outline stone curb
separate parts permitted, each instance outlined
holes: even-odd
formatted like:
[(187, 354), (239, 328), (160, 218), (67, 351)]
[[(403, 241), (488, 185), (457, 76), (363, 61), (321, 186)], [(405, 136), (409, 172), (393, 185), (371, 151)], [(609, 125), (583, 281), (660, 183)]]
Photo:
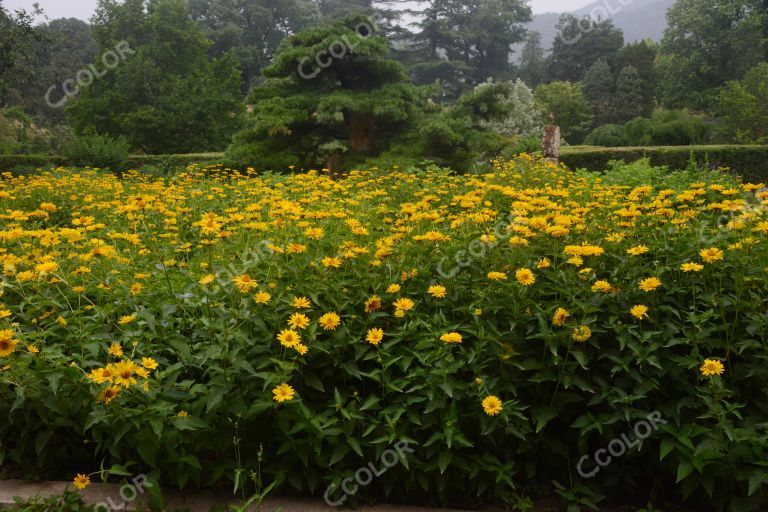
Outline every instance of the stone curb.
[[(217, 496), (208, 492), (183, 492), (170, 490), (163, 493), (168, 511), (201, 512), (209, 512), (215, 507), (224, 510), (239, 503), (233, 496)], [(14, 504), (14, 498), (28, 499), (35, 497), (48, 497), (60, 494), (66, 489), (74, 489), (70, 482), (42, 482), (36, 483), (19, 480), (0, 480), (0, 509), (10, 509)], [(142, 502), (141, 496), (127, 504), (121, 495), (122, 485), (112, 484), (92, 483), (86, 490), (79, 491), (86, 504), (94, 505), (105, 502), (112, 511), (131, 511), (140, 509)], [(348, 511), (352, 509), (330, 507), (320, 500), (314, 500), (268, 497), (261, 505), (259, 510), (255, 504), (248, 510), (255, 512), (315, 512)], [(470, 512), (453, 510), (383, 505), (354, 509), (359, 512)], [(126, 499), (134, 493), (123, 490)]]

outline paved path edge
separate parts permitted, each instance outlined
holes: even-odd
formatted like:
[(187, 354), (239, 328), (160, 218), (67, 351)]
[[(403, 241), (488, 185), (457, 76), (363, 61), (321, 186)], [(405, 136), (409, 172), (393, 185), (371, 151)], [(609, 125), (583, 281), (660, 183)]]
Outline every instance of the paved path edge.
[[(137, 495), (134, 488), (117, 484), (92, 483), (87, 489), (79, 492), (87, 505), (106, 504), (109, 511), (129, 511), (140, 510), (146, 493)], [(0, 509), (11, 509), (15, 502), (14, 498), (28, 499), (35, 497), (48, 497), (60, 494), (67, 488), (74, 489), (70, 482), (47, 481), (43, 482), (31, 482), (20, 480), (0, 480)], [(236, 500), (233, 496), (217, 496), (209, 492), (201, 491), (183, 491), (170, 490), (162, 492), (169, 511), (209, 512), (216, 506), (225, 511), (228, 506), (237, 505)], [(248, 509), (254, 512), (316, 512), (349, 511), (352, 509), (330, 507), (320, 500), (269, 497), (261, 505), (260, 510), (255, 505)], [(354, 509), (359, 512), (471, 512), (454, 510), (385, 505)]]

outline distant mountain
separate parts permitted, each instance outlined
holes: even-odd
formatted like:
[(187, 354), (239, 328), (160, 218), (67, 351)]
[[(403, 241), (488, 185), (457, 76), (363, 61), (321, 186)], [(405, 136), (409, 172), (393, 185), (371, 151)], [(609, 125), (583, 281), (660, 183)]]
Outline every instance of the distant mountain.
[[(666, 12), (674, 4), (676, 0), (634, 0), (629, 3), (625, 0), (599, 0), (580, 9), (570, 12), (577, 16), (591, 15), (594, 19), (598, 17), (611, 19), (617, 27), (622, 29), (627, 43), (638, 41), (650, 38), (656, 41), (660, 40), (666, 27)], [(557, 33), (556, 26), (561, 13), (543, 13), (535, 16), (527, 26), (528, 30), (540, 32), (542, 39), (542, 45), (546, 51), (550, 49)], [(518, 57), (522, 44), (514, 48)]]

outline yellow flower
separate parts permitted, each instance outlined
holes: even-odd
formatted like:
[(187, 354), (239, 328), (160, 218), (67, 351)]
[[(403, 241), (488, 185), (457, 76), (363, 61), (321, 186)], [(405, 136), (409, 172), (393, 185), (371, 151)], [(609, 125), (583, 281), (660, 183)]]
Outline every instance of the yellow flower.
[(143, 357), (141, 365), (145, 368), (150, 370), (154, 370), (158, 367), (158, 363), (152, 358)]
[(552, 321), (553, 325), (559, 327), (563, 326), (568, 317), (570, 317), (570, 312), (563, 308), (557, 308), (553, 316)]
[(284, 383), (277, 386), (272, 390), (273, 394), (273, 400), (279, 403), (292, 400), (295, 395), (295, 391), (289, 384)]
[(107, 404), (108, 404), (118, 396), (121, 390), (120, 386), (109, 386), (100, 392), (99, 396), (99, 400)]
[(296, 331), (292, 330), (283, 330), (276, 336), (281, 345), (287, 348), (292, 348), (301, 343), (301, 337)]
[(487, 276), (488, 279), (498, 281), (507, 279), (507, 277), (506, 273), (493, 271), (488, 273)]
[(652, 278), (647, 278), (642, 280), (639, 285), (640, 290), (647, 292), (653, 291), (662, 286), (662, 281), (655, 277), (650, 277)]
[(333, 312), (329, 312), (321, 316), (318, 322), (323, 329), (327, 331), (332, 331), (336, 329), (340, 325), (341, 321), (340, 317), (337, 313)]
[(536, 280), (534, 273), (530, 269), (524, 268), (516, 270), (515, 277), (519, 284), (523, 286), (530, 286), (534, 284)]
[(366, 300), (364, 307), (366, 313), (371, 313), (381, 310), (382, 306), (381, 298), (375, 295), (370, 298)]
[(483, 409), (486, 414), (490, 416), (495, 416), (502, 412), (503, 408), (503, 404), (499, 398), (493, 395), (489, 395), (483, 399), (482, 404)]
[(73, 483), (75, 487), (79, 490), (84, 490), (89, 486), (91, 482), (89, 476), (82, 474), (77, 474), (74, 478)]
[(232, 280), (235, 285), (240, 292), (245, 293), (258, 286), (258, 283), (246, 274), (240, 276), (234, 277)]
[(177, 413), (177, 417), (181, 418), (185, 418), (189, 416), (188, 412), (185, 410), (181, 410)]
[(707, 263), (713, 263), (724, 260), (724, 255), (723, 251), (717, 248), (709, 248), (700, 251), (700, 255), (703, 260)]
[(321, 239), (324, 235), (324, 230), (321, 228), (309, 228), (304, 231), (305, 236), (309, 238), (317, 240)]
[(133, 375), (136, 368), (135, 364), (131, 361), (124, 360), (119, 362), (114, 365), (114, 383), (123, 387), (129, 387), (137, 382)]
[(29, 345), (27, 348), (28, 353), (33, 355), (39, 353), (40, 351), (40, 349), (35, 345)]
[(722, 375), (725, 371), (724, 366), (722, 362), (718, 360), (706, 359), (700, 368), (700, 371), (703, 376), (711, 377), (712, 376), (718, 376)]
[(293, 298), (292, 302), (292, 306), (297, 309), (308, 309), (312, 306), (310, 300), (305, 297), (298, 296)]
[(643, 245), (639, 245), (631, 248), (627, 250), (628, 255), (637, 256), (647, 253), (649, 250), (648, 246)]
[(271, 299), (271, 295), (268, 293), (264, 291), (259, 291), (261, 292), (256, 293), (254, 297), (255, 302), (258, 304), (268, 304)]
[(138, 283), (134, 283), (131, 287), (129, 292), (133, 295), (137, 295), (141, 292), (143, 287), (142, 284)]
[(537, 264), (537, 268), (541, 270), (546, 269), (551, 267), (551, 261), (547, 258), (545, 257), (540, 260)]
[(214, 281), (216, 275), (212, 274), (207, 274), (199, 279), (199, 284), (203, 285), (207, 285)]
[(54, 272), (59, 269), (59, 265), (54, 262), (45, 262), (39, 264), (35, 266), (35, 270), (40, 276), (44, 276)]
[(0, 357), (6, 357), (12, 354), (15, 350), (19, 340), (14, 339), (13, 332), (14, 331), (6, 329), (7, 330), (0, 330)]
[(109, 354), (116, 357), (122, 357), (123, 355), (123, 349), (119, 342), (114, 342), (110, 345), (109, 350)]
[(571, 337), (574, 341), (579, 342), (585, 342), (590, 339), (592, 335), (592, 331), (589, 327), (585, 325), (580, 326), (575, 328), (572, 332)]
[(592, 291), (596, 293), (609, 293), (613, 291), (613, 286), (607, 281), (603, 280), (599, 280), (594, 283), (592, 287)]
[(308, 351), (308, 347), (305, 345), (300, 343), (300, 344), (295, 345), (293, 348), (299, 355), (304, 356)]
[(648, 317), (648, 313), (649, 309), (646, 305), (635, 305), (630, 309), (630, 313), (636, 318), (641, 320)]
[(447, 291), (445, 287), (441, 285), (433, 285), (428, 288), (428, 293), (434, 298), (441, 299), (446, 297)]
[(126, 325), (131, 323), (135, 321), (138, 315), (134, 314), (130, 314), (132, 315), (125, 315), (120, 317), (119, 322), (118, 320), (119, 325)]
[(2, 308), (1, 310), (0, 308), (0, 319), (6, 318), (11, 316), (12, 314), (12, 312), (10, 310)]
[(295, 313), (291, 315), (289, 321), (288, 319), (288, 324), (294, 329), (305, 329), (310, 323), (309, 318), (305, 315), (301, 313)]
[(97, 384), (101, 384), (107, 382), (111, 383), (114, 380), (113, 365), (109, 364), (103, 368), (97, 368), (93, 370), (88, 374), (88, 378)]
[(448, 344), (457, 344), (462, 343), (463, 340), (462, 335), (456, 332), (448, 332), (450, 333), (443, 334), (440, 338), (440, 340)]
[(694, 263), (685, 263), (680, 266), (680, 267), (682, 271), (687, 273), (692, 272), (699, 272), (704, 269), (704, 266), (700, 264)]
[(337, 268), (341, 267), (343, 261), (339, 258), (331, 257), (324, 257), (321, 262), (323, 266), (331, 268)]
[(384, 335), (383, 329), (378, 328), (372, 328), (367, 331), (366, 341), (374, 346), (378, 346), (382, 342)]
[(408, 298), (401, 298), (396, 300), (393, 304), (396, 310), (405, 312), (409, 311), (413, 309), (415, 305), (414, 301)]
[(397, 293), (401, 290), (401, 286), (398, 284), (390, 284), (386, 290), (386, 293), (393, 294)]

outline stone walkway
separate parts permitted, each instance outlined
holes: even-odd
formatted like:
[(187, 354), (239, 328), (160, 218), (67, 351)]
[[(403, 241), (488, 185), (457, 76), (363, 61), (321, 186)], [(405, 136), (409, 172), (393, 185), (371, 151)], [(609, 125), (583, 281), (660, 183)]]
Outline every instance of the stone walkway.
[[(138, 494), (135, 487), (110, 484), (93, 483), (85, 490), (80, 492), (85, 502), (92, 505), (103, 504), (107, 507), (99, 507), (99, 512), (116, 511), (132, 511), (143, 503), (142, 497), (146, 494)], [(37, 496), (46, 497), (61, 494), (67, 486), (73, 490), (72, 484), (67, 482), (52, 482), (32, 483), (19, 480), (0, 480), (0, 508), (7, 508), (14, 503), (14, 497), (29, 498)], [(200, 512), (208, 512), (213, 508), (236, 504), (234, 497), (217, 497), (210, 493), (168, 491), (164, 495), (169, 511)], [(276, 498), (267, 498), (259, 510), (254, 505), (250, 510), (256, 512), (321, 512), (342, 511), (351, 509), (329, 507), (322, 500), (311, 500)], [(355, 509), (361, 512), (462, 512), (442, 509), (431, 509), (382, 505)]]

